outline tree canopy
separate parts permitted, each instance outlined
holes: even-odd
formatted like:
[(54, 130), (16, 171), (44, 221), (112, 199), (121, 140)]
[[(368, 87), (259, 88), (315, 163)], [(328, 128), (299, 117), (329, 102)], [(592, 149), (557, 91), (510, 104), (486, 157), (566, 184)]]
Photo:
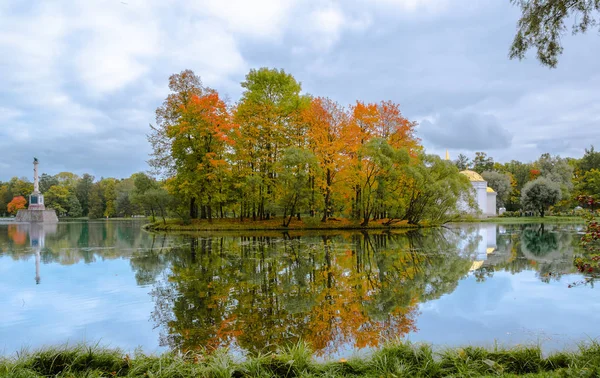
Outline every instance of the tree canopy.
[(520, 7), (521, 16), (517, 24), (517, 32), (512, 43), (509, 55), (511, 59), (523, 59), (528, 49), (535, 49), (537, 58), (541, 64), (554, 68), (558, 63), (558, 58), (563, 52), (561, 38), (570, 29), (573, 34), (584, 33), (591, 29), (597, 28), (600, 20), (600, 1), (596, 0), (511, 0), (512, 3)]

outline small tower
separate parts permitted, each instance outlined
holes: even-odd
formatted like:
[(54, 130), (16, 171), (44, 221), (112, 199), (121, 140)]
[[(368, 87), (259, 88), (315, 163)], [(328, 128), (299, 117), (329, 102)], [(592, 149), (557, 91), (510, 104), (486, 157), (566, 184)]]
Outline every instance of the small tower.
[(450, 158), (448, 150), (446, 150), (445, 160), (448, 161), (450, 161)]

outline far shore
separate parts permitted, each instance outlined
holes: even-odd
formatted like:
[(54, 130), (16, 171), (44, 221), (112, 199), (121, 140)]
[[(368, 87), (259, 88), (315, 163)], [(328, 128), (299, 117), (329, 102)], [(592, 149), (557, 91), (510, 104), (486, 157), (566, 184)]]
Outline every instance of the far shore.
[[(282, 231), (299, 230), (303, 231), (332, 230), (355, 230), (359, 231), (367, 230), (411, 229), (443, 226), (443, 224), (430, 224), (410, 225), (405, 220), (386, 225), (387, 219), (372, 221), (366, 226), (361, 226), (360, 222), (344, 218), (337, 218), (323, 223), (317, 218), (306, 217), (299, 221), (294, 219), (287, 228), (281, 225), (281, 218), (277, 217), (269, 220), (255, 221), (248, 219), (242, 221), (233, 218), (208, 220), (202, 219), (194, 220), (187, 224), (180, 220), (174, 219), (169, 219), (165, 222), (157, 220), (143, 226), (145, 230), (155, 232), (166, 232), (170, 233), (210, 231)], [(584, 224), (584, 218), (577, 216), (547, 216), (545, 217), (506, 217), (472, 218), (458, 219), (446, 224), (459, 223), (489, 223), (510, 224), (529, 223), (527, 224), (546, 223)]]

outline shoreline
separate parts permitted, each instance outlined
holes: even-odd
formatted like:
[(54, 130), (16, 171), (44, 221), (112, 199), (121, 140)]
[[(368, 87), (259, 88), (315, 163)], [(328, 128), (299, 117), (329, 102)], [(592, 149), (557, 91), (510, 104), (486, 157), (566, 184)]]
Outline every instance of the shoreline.
[(503, 217), (459, 219), (443, 224), (430, 224), (410, 225), (405, 220), (389, 225), (383, 225), (384, 221), (373, 221), (367, 226), (361, 226), (359, 222), (343, 218), (338, 220), (322, 223), (318, 220), (312, 219), (308, 222), (295, 220), (287, 227), (282, 226), (280, 218), (262, 221), (246, 220), (242, 222), (237, 219), (228, 218), (224, 219), (218, 218), (210, 222), (204, 219), (193, 221), (189, 224), (185, 224), (181, 221), (171, 219), (165, 224), (161, 221), (146, 224), (141, 227), (148, 232), (168, 233), (179, 233), (224, 231), (228, 232), (243, 231), (277, 231), (281, 232), (292, 231), (371, 231), (404, 230), (443, 227), (444, 225), (457, 224), (495, 223), (500, 224), (537, 224), (544, 223), (585, 224), (585, 219), (575, 216), (548, 216), (543, 218), (539, 217)]

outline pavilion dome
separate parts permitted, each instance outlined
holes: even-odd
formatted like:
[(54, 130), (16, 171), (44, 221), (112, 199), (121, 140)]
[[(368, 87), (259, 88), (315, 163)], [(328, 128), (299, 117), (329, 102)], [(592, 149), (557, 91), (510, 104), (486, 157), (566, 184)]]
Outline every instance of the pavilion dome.
[(495, 193), (495, 192), (491, 187), (487, 187), (486, 190), (487, 193)]
[(463, 170), (465, 171), (461, 171), (460, 173), (468, 177), (468, 179), (472, 182), (485, 182), (485, 181), (481, 175), (474, 171), (468, 170)]

